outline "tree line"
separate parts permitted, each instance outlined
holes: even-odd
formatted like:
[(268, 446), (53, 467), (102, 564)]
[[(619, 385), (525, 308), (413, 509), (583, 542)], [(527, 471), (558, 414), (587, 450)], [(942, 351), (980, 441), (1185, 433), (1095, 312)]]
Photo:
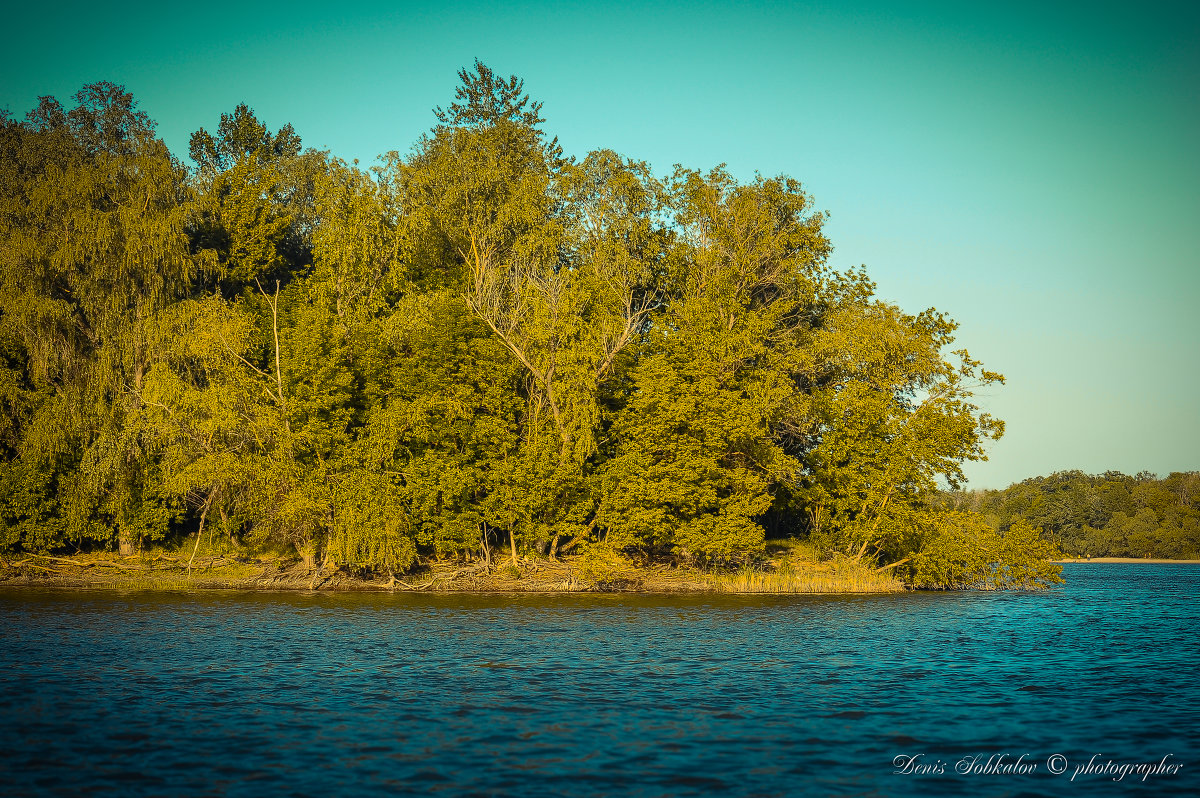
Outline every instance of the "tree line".
[(947, 495), (946, 505), (979, 513), (999, 530), (1018, 522), (1041, 528), (1045, 537), (1069, 554), (1082, 557), (1123, 557), (1183, 559), (1200, 559), (1200, 472), (1174, 472), (1162, 480), (1147, 471), (1131, 476), (1114, 470), (1092, 476), (1076, 470), (1027, 479), (1002, 490), (962, 492)]
[(1022, 521), (990, 526), (982, 514), (936, 502), (938, 480), (960, 484), (963, 462), (981, 459), (1004, 425), (973, 403), (973, 391), (1004, 379), (953, 345), (956, 323), (935, 309), (912, 315), (879, 298), (864, 270), (832, 270), (822, 214), (796, 180), (785, 176), (738, 181), (723, 168), (655, 175), (648, 165), (607, 150), (567, 157), (517, 77), (504, 78), (478, 62), (461, 72), (455, 98), (407, 153), (390, 152), (369, 170), (308, 148), (289, 124), (273, 131), (243, 104), (191, 137), (187, 167), (155, 135), (155, 126), (124, 88), (103, 82), (82, 88), (70, 109), (47, 97), (22, 120), (0, 119), (0, 547), (33, 551), (112, 547), (126, 554), (153, 543), (216, 532), (234, 545), (290, 547), (306, 560), (399, 574), (424, 557), (512, 557), (601, 546), (626, 555), (679, 557), (711, 565), (752, 561), (769, 535), (802, 537), (925, 586), (1023, 586), (1056, 578), (1043, 562), (1054, 550)]

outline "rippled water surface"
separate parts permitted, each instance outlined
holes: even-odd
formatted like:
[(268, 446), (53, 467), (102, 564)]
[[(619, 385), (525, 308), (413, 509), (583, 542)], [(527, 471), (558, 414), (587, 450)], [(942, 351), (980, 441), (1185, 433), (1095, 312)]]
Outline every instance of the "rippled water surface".
[[(1200, 634), (1197, 629), (1200, 565), (1066, 565), (1067, 585), (1046, 593), (810, 597), (426, 595), (0, 590), (0, 795), (181, 795), (687, 795), (913, 795), (1200, 794)], [(1096, 762), (1182, 764), (1175, 775), (1113, 777), (1073, 772), (1098, 754)], [(956, 773), (956, 763), (978, 755), (1037, 764), (1033, 773)], [(913, 756), (943, 773), (896, 773), (896, 756)], [(1047, 760), (1059, 753), (1068, 770), (1059, 776), (1047, 772)]]

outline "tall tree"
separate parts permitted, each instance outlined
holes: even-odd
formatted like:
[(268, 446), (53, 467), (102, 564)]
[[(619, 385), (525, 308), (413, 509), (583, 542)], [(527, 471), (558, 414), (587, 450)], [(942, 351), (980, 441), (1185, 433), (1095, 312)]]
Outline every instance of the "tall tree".
[(124, 423), (137, 404), (145, 373), (169, 345), (160, 332), (162, 309), (186, 291), (198, 264), (188, 252), (184, 226), (184, 171), (154, 134), (154, 126), (123, 88), (103, 82), (86, 87), (76, 95), (77, 106), (67, 113), (53, 98), (44, 98), (23, 124), (6, 126), (3, 173), (7, 175), (0, 204), (0, 312), (6, 331), (20, 342), (27, 354), (30, 378), (47, 396), (27, 424), (20, 454), (41, 474), (56, 473), (62, 506), (74, 535), (104, 539), (115, 526), (123, 553), (131, 552), (136, 537), (164, 534), (168, 512), (154, 490), (152, 446), (136, 427)]
[(202, 128), (191, 135), (189, 153), (197, 166), (193, 181), (198, 197), (189, 222), (193, 245), (197, 251), (210, 250), (216, 258), (216, 273), (230, 294), (253, 289), (255, 280), (269, 284), (279, 279), (284, 285), (312, 264), (312, 234), (315, 223), (315, 193), (317, 181), (325, 169), (323, 153), (301, 153), (301, 140), (289, 123), (272, 134), (245, 104), (239, 104), (231, 114), (222, 114), (215, 136)]
[(518, 79), (500, 80), (479, 63), (474, 73), (463, 72), (457, 103), (438, 115), (442, 123), (420, 145), (402, 171), (404, 196), (418, 230), (416, 239), (439, 239), (443, 246), (423, 248), (449, 258), (442, 270), (449, 285), (465, 287), (469, 308), (510, 354), (525, 375), (522, 449), (509, 463), (505, 490), (527, 509), (500, 522), (508, 528), (512, 559), (516, 559), (518, 526), (536, 538), (584, 529), (589, 511), (584, 464), (597, 452), (595, 432), (600, 423), (598, 396), (619, 354), (642, 328), (653, 300), (643, 288), (658, 252), (646, 223), (656, 204), (653, 186), (647, 186), (644, 166), (624, 162), (611, 153), (596, 153), (577, 166), (561, 160), (555, 141), (547, 141), (540, 128), (539, 104), (530, 104)]
[(678, 169), (670, 187), (679, 241), (662, 305), (638, 350), (639, 359), (631, 374), (631, 394), (613, 429), (615, 456), (605, 465), (600, 522), (615, 545), (672, 546), (708, 559), (726, 560), (755, 553), (762, 549), (764, 532), (757, 520), (772, 503), (772, 486), (794, 474), (797, 464), (774, 439), (773, 428), (796, 404), (791, 372), (803, 358), (801, 333), (829, 247), (821, 231), (822, 214), (813, 214), (810, 201), (795, 181), (781, 178), (740, 185), (721, 169), (706, 174)]

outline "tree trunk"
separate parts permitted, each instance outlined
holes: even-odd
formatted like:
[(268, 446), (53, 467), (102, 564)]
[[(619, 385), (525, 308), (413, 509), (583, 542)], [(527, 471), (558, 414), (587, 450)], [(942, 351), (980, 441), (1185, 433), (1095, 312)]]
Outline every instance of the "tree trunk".
[(576, 535), (561, 547), (561, 552), (565, 554), (585, 539), (587, 535)]
[(211, 505), (212, 499), (214, 494), (210, 494), (209, 498), (204, 504), (200, 518), (199, 525), (196, 535), (196, 542), (190, 559), (188, 564), (187, 573), (188, 578), (190, 579), (193, 564), (204, 530), (207, 513)]
[[(325, 572), (330, 563), (331, 557), (331, 533), (327, 535), (323, 550), (323, 556), (321, 564), (319, 568), (310, 581), (310, 590), (317, 590), (325, 580), (321, 578)], [(311, 549), (315, 549), (315, 541), (310, 543)]]
[(301, 545), (297, 545), (296, 548), (302, 559), (304, 566), (307, 571), (313, 570), (315, 566), (316, 547), (314, 541), (308, 540)]
[(513, 565), (516, 566), (518, 561), (517, 558), (517, 549), (515, 541), (515, 534), (514, 530), (511, 526), (509, 530), (510, 534), (511, 560)]
[(222, 527), (228, 535), (229, 542), (232, 548), (235, 544), (235, 539), (234, 532), (230, 524), (226, 513), (222, 507), (219, 507), (218, 510), (220, 515)]
[(128, 531), (122, 529), (119, 533), (118, 543), (120, 556), (125, 557), (133, 556), (135, 553), (135, 544), (133, 538)]

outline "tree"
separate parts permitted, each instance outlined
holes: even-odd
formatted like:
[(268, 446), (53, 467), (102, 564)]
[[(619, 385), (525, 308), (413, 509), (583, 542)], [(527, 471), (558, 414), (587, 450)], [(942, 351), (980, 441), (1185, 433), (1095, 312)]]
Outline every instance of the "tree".
[(1042, 529), (1046, 537), (1072, 555), (1101, 556), (1149, 556), (1187, 558), (1200, 550), (1200, 514), (1197, 510), (1194, 495), (1187, 487), (1196, 481), (1195, 474), (1174, 473), (1162, 481), (1147, 472), (1132, 477), (1117, 471), (1108, 471), (1099, 475), (1089, 475), (1079, 471), (1066, 471), (1027, 479), (1004, 490), (987, 492), (985, 503), (988, 512), (995, 516), (997, 528), (1004, 530), (1021, 520)]
[(192, 134), (189, 143), (189, 154), (199, 168), (201, 175), (210, 179), (231, 168), (240, 161), (250, 158), (271, 159), (299, 156), (301, 149), (301, 140), (290, 123), (286, 124), (273, 134), (255, 116), (253, 111), (246, 104), (240, 103), (231, 114), (222, 114), (216, 137), (202, 128)]
[(956, 325), (943, 315), (931, 310), (913, 317), (871, 297), (872, 287), (861, 275), (848, 277), (850, 284), (828, 309), (812, 338), (812, 369), (802, 377), (814, 421), (805, 435), (796, 439), (794, 451), (804, 466), (789, 489), (791, 499), (804, 508), (811, 533), (861, 558), (866, 552), (900, 560), (912, 551), (906, 530), (913, 529), (913, 515), (924, 508), (942, 478), (954, 486), (962, 479), (962, 462), (985, 458), (984, 443), (1001, 435), (1004, 426), (970, 401), (974, 389), (1004, 380), (1000, 375), (985, 370), (964, 349), (944, 355)]
[(976, 514), (951, 511), (930, 514), (925, 518), (922, 544), (906, 565), (909, 583), (918, 587), (938, 589), (1030, 589), (1061, 582), (1061, 568), (1051, 561), (1063, 556), (1056, 546), (1044, 540), (1038, 531), (1024, 522), (1015, 523), (1003, 532), (998, 532)]
[(502, 491), (523, 496), (528, 511), (497, 520), (508, 527), (511, 556), (516, 561), (518, 526), (537, 538), (582, 531), (590, 509), (584, 464), (598, 451), (594, 435), (600, 424), (599, 396), (619, 354), (643, 327), (654, 298), (644, 288), (658, 253), (648, 219), (656, 210), (655, 188), (646, 184), (645, 166), (623, 161), (611, 153), (594, 153), (578, 166), (560, 160), (555, 142), (545, 142), (535, 104), (530, 111), (519, 80), (499, 81), (479, 63), (474, 75), (463, 71), (458, 103), (438, 113), (441, 122), (400, 172), (418, 240), (436, 239), (443, 245), (422, 248), (445, 258), (439, 269), (450, 285), (465, 285), (468, 306), (512, 356), (525, 374), (522, 449), (508, 464)]
[(191, 347), (156, 376), (155, 423), (167, 447), (170, 489), (178, 495), (199, 497), (200, 512), (216, 508), (225, 524), (247, 531), (252, 539), (293, 545), (312, 566), (322, 553), (326, 563), (405, 570), (415, 558), (415, 548), (396, 485), (371, 464), (357, 445), (371, 410), (372, 392), (379, 382), (378, 322), (396, 269), (400, 238), (388, 197), (369, 177), (340, 162), (332, 162), (314, 190), (323, 226), (313, 237), (314, 271), (282, 288), (277, 281), (270, 291), (256, 277), (255, 290), (229, 301), (218, 295), (181, 305), (180, 321)]
[(796, 182), (781, 178), (740, 185), (719, 168), (707, 175), (678, 169), (671, 183), (671, 197), (679, 243), (669, 289), (638, 351), (639, 361), (632, 369), (630, 396), (613, 429), (615, 455), (604, 467), (604, 497), (598, 519), (614, 545), (660, 547), (668, 544), (710, 560), (727, 560), (755, 553), (763, 547), (763, 530), (757, 520), (772, 503), (771, 487), (789, 478), (799, 465), (777, 442), (772, 428), (797, 408), (791, 373), (801, 358), (801, 332), (829, 246), (819, 229), (824, 216), (812, 213), (810, 201)]
[(545, 121), (540, 115), (542, 103), (530, 101), (528, 94), (524, 93), (524, 81), (513, 74), (507, 80), (498, 76), (488, 67), (476, 58), (473, 71), (465, 68), (459, 70), (460, 83), (455, 92), (455, 101), (447, 109), (435, 108), (434, 113), (440, 123), (453, 127), (486, 127), (504, 121), (528, 128), (536, 128)]
[(255, 279), (268, 284), (278, 280), (285, 284), (312, 264), (311, 237), (315, 221), (314, 194), (319, 177), (326, 169), (324, 155), (312, 152), (301, 154), (301, 140), (289, 123), (272, 134), (245, 104), (239, 104), (232, 114), (222, 114), (216, 136), (201, 128), (190, 136), (190, 156), (198, 166), (192, 181), (196, 191), (196, 201), (188, 223), (194, 251), (211, 251), (216, 263), (216, 273), (232, 293), (253, 289)]
[[(413, 566), (419, 552), (490, 559), (492, 542), (505, 541), (513, 564), (523, 548), (555, 552), (587, 540), (605, 551), (675, 552), (713, 564), (756, 558), (769, 526), (934, 585), (1012, 584), (1043, 580), (1041, 572), (1019, 571), (1041, 549), (1015, 516), (1024, 514), (1058, 540), (1088, 537), (1113, 517), (1183, 531), (1198, 513), (1188, 479), (1162, 486), (1151, 477), (1065, 475), (1023, 486), (1000, 502), (976, 495), (969, 506), (998, 521), (996, 529), (935, 499), (939, 480), (954, 485), (1004, 427), (974, 403), (973, 390), (1003, 380), (953, 345), (954, 321), (933, 310), (911, 316), (878, 298), (864, 272), (830, 272), (823, 215), (791, 177), (736, 180), (722, 168), (656, 178), (647, 165), (605, 149), (566, 159), (519, 78), (502, 78), (478, 60), (412, 152), (368, 172), (302, 146), (290, 124), (273, 132), (243, 103), (191, 138), (192, 173), (171, 158), (130, 95), (109, 83), (84, 88), (70, 112), (48, 97), (22, 122), (0, 121), (0, 401), (9, 416), (0, 426), (0, 534), (5, 545), (44, 547), (116, 537), (126, 553), (138, 537), (221, 530), (233, 541), (293, 546), (308, 563), (397, 572)], [(1150, 552), (1155, 537), (1143, 529), (1134, 546)], [(961, 564), (970, 545), (989, 560)]]
[(73, 537), (106, 540), (115, 527), (122, 553), (129, 553), (140, 536), (162, 537), (171, 511), (156, 492), (152, 444), (126, 418), (137, 405), (145, 374), (169, 344), (159, 330), (162, 310), (185, 291), (199, 264), (188, 252), (184, 232), (184, 172), (153, 133), (154, 126), (123, 88), (102, 82), (83, 88), (76, 96), (77, 106), (67, 113), (53, 98), (44, 98), (23, 124), (5, 126), (3, 207), (0, 211), (0, 313), (7, 332), (25, 349), (28, 378), (46, 397), (26, 421), (19, 453), (28, 473), (53, 474), (62, 514)]

